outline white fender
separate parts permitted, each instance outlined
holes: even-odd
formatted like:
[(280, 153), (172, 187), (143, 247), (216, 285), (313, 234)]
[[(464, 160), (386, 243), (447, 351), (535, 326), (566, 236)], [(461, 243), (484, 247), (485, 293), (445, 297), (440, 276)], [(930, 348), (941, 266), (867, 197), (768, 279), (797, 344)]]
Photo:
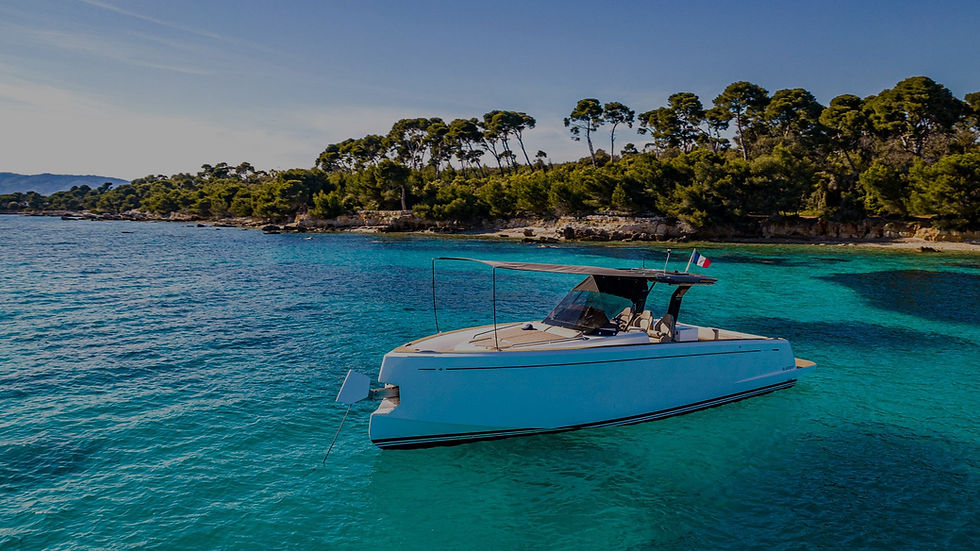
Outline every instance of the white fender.
[(349, 370), (337, 396), (336, 401), (341, 403), (352, 404), (367, 398), (370, 392), (370, 379), (367, 375), (351, 370)]

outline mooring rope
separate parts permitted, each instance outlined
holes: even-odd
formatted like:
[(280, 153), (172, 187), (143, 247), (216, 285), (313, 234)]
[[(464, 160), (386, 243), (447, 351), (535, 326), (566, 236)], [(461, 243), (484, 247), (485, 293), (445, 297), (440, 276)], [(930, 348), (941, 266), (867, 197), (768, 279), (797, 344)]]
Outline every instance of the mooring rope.
[(322, 461), (321, 465), (325, 465), (326, 460), (334, 445), (346, 420), (351, 409), (353, 404), (349, 404), (346, 412), (328, 449)]

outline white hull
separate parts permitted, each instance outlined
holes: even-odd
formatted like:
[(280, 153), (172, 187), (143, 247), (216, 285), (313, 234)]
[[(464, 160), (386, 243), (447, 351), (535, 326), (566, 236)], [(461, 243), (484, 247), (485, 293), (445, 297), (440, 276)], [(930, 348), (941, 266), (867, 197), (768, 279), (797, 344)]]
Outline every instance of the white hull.
[(381, 448), (415, 448), (599, 426), (626, 425), (690, 412), (793, 386), (799, 376), (813, 368), (811, 362), (796, 362), (788, 341), (761, 337), (749, 339), (619, 345), (576, 348), (469, 352), (393, 351), (384, 357), (378, 381), (398, 387), (398, 397), (385, 398), (370, 419), (370, 438)]

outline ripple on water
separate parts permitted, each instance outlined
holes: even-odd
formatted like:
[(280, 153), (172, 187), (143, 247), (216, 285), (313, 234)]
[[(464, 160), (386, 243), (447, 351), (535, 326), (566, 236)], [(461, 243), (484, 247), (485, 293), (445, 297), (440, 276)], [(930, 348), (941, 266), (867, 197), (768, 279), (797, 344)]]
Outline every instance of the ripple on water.
[[(380, 452), (365, 437), (372, 403), (356, 404), (326, 465), (320, 463), (345, 410), (332, 400), (348, 368), (376, 374), (381, 354), (431, 329), (430, 258), (452, 256), (613, 266), (653, 265), (660, 249), (572, 245), (543, 249), (516, 243), (392, 236), (322, 235), (315, 239), (154, 223), (76, 223), (52, 219), (0, 217), (3, 261), (0, 265), (0, 473), (0, 548), (46, 549), (145, 547), (230, 549), (262, 547), (522, 549), (532, 547), (608, 549), (719, 548), (968, 548), (976, 539), (980, 390), (975, 364), (980, 338), (975, 305), (979, 283), (970, 265), (944, 258), (830, 249), (714, 245), (709, 254), (718, 284), (685, 297), (685, 314), (696, 322), (790, 338), (798, 355), (818, 361), (818, 370), (791, 390), (655, 423), (407, 452)], [(444, 328), (488, 322), (490, 272), (485, 267), (446, 262), (438, 276), (439, 319)], [(501, 319), (547, 309), (573, 282), (564, 276), (507, 274), (497, 278)]]

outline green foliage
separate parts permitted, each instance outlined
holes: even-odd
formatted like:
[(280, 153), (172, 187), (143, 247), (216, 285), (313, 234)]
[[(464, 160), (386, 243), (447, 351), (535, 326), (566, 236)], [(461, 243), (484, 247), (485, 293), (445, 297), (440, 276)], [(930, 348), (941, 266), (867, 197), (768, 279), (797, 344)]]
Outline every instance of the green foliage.
[(768, 92), (760, 86), (744, 81), (740, 81), (731, 84), (713, 101), (716, 109), (715, 115), (720, 120), (728, 121), (735, 120), (737, 135), (736, 140), (740, 147), (743, 159), (748, 159), (750, 143), (755, 137), (754, 129), (762, 126), (766, 107), (769, 102)]
[(479, 198), (488, 209), (489, 216), (495, 218), (506, 218), (515, 215), (516, 199), (513, 193), (509, 193), (503, 181), (498, 178), (491, 178), (490, 180), (478, 188), (476, 193)]
[(552, 173), (534, 172), (532, 173), (520, 173), (508, 178), (509, 186), (503, 187), (513, 197), (514, 209), (515, 213), (523, 213), (541, 215), (550, 214), (549, 190), (555, 178)]
[(777, 145), (771, 153), (757, 158), (750, 161), (751, 181), (750, 189), (753, 193), (742, 206), (752, 213), (770, 215), (794, 213), (802, 209), (807, 197), (814, 187), (816, 175), (815, 167), (806, 159), (795, 156), (787, 146)]
[(337, 217), (345, 211), (343, 203), (343, 198), (337, 189), (328, 193), (319, 190), (313, 197), (313, 207), (309, 210), (309, 214), (314, 217), (324, 219)]
[(609, 154), (615, 158), (615, 135), (616, 129), (619, 125), (624, 124), (631, 129), (635, 118), (635, 111), (620, 102), (608, 102), (603, 107), (603, 117), (605, 121), (611, 125)]
[(596, 166), (595, 152), (590, 135), (597, 130), (605, 121), (603, 117), (603, 107), (597, 99), (593, 98), (586, 98), (579, 101), (568, 117), (564, 118), (563, 122), (565, 127), (569, 128), (573, 140), (580, 141), (583, 131), (587, 142), (593, 166)]
[(635, 207), (625, 189), (621, 183), (617, 183), (613, 191), (610, 201), (610, 207), (619, 211), (633, 211)]
[(246, 188), (239, 191), (233, 198), (229, 206), (229, 215), (237, 217), (246, 217), (251, 216), (254, 211), (255, 206), (255, 202), (250, 189)]
[(457, 178), (448, 184), (441, 185), (430, 183), (422, 191), (422, 201), (414, 207), (415, 212), (424, 217), (436, 220), (467, 221), (484, 218), (490, 210), (488, 206), (481, 198), (472, 184), (461, 178)]
[(296, 207), (299, 203), (299, 198), (303, 192), (301, 182), (297, 180), (276, 180), (258, 188), (253, 197), (254, 202), (253, 215), (257, 217), (271, 219), (278, 219), (287, 217), (291, 214), (296, 212)]
[(911, 191), (910, 205), (913, 213), (921, 215), (938, 215), (947, 226), (955, 228), (967, 228), (980, 226), (980, 151), (957, 155), (950, 155), (931, 165), (920, 163), (914, 166), (909, 175)]
[(807, 145), (814, 145), (819, 138), (822, 130), (819, 121), (823, 108), (809, 91), (801, 88), (780, 90), (774, 93), (765, 109), (765, 118), (773, 133), (778, 136), (784, 141), (797, 141)]
[(865, 103), (870, 120), (881, 137), (888, 138), (896, 138), (905, 150), (917, 157), (923, 157), (930, 140), (950, 132), (954, 123), (967, 112), (966, 105), (955, 98), (949, 90), (927, 77), (921, 76), (906, 79), (898, 83), (894, 88), (885, 90)]
[(904, 215), (906, 211), (906, 202), (908, 198), (908, 183), (904, 174), (879, 160), (874, 160), (867, 170), (861, 173), (859, 181), (865, 193), (865, 207), (868, 213), (875, 215)]
[(408, 167), (393, 161), (386, 159), (373, 168), (374, 181), (380, 194), (381, 203), (388, 206), (398, 201), (402, 210), (407, 210), (407, 202), (408, 188), (410, 184), (409, 179), (412, 174)]

